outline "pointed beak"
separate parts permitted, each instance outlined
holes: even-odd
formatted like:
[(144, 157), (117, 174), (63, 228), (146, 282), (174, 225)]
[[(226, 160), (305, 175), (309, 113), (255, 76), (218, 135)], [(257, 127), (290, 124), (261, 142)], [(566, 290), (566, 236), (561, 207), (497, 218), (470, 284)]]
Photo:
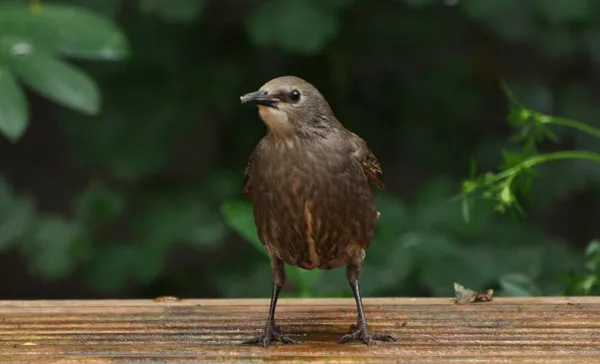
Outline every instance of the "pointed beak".
[(258, 105), (262, 105), (270, 107), (277, 108), (277, 104), (280, 100), (273, 96), (269, 95), (267, 91), (260, 90), (258, 91), (249, 93), (240, 97), (240, 101), (244, 104), (249, 104), (247, 103)]

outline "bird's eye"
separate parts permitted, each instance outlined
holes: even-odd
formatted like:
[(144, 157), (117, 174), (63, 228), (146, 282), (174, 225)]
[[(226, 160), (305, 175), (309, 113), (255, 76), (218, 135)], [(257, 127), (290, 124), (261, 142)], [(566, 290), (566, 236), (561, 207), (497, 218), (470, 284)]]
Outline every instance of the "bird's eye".
[(297, 90), (291, 90), (293, 91), (289, 92), (288, 97), (292, 102), (296, 102), (299, 101), (301, 95), (299, 91)]

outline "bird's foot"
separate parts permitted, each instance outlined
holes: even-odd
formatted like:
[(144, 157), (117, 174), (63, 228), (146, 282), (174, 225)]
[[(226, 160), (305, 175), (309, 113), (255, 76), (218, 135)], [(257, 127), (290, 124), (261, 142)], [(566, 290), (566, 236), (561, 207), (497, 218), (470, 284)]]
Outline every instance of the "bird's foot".
[(372, 334), (366, 325), (362, 325), (352, 324), (350, 327), (350, 332), (342, 337), (340, 340), (341, 343), (345, 343), (352, 340), (361, 339), (365, 344), (370, 345), (375, 344), (376, 341), (392, 342), (396, 340), (394, 336), (388, 335)]
[(269, 323), (265, 328), (262, 334), (259, 335), (243, 342), (243, 344), (262, 344), (266, 349), (274, 340), (278, 340), (284, 343), (289, 344), (293, 344), (297, 343), (287, 335), (282, 334), (280, 327), (273, 323)]

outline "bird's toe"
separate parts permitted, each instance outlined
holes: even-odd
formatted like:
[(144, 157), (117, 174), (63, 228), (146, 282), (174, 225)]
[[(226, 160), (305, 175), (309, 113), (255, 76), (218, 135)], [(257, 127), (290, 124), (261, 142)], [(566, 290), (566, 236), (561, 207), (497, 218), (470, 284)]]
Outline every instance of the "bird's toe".
[(274, 324), (266, 327), (263, 332), (259, 335), (243, 342), (242, 344), (247, 344), (251, 345), (262, 344), (263, 347), (267, 348), (273, 341), (277, 340), (287, 344), (294, 344), (297, 342), (291, 338), (287, 335), (281, 333), (280, 327)]
[(354, 324), (350, 326), (350, 332), (347, 334), (341, 337), (340, 342), (342, 343), (346, 343), (350, 341), (359, 339), (367, 345), (374, 345), (377, 341), (390, 342), (396, 341), (395, 337), (391, 335), (372, 334), (366, 326), (362, 326)]
[(373, 339), (376, 341), (389, 342), (393, 342), (397, 341), (395, 337), (392, 335), (384, 334), (386, 335), (379, 334), (375, 334), (377, 335), (373, 335)]

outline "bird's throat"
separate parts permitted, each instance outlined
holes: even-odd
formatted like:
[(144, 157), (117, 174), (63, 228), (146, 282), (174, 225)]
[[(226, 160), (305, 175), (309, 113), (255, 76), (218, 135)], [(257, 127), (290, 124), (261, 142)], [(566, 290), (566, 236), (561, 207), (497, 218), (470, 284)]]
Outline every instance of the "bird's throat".
[(259, 105), (259, 114), (262, 119), (265, 123), (271, 132), (277, 135), (289, 135), (293, 133), (293, 126), (289, 119), (287, 114), (283, 111), (279, 109), (274, 108), (267, 106)]

